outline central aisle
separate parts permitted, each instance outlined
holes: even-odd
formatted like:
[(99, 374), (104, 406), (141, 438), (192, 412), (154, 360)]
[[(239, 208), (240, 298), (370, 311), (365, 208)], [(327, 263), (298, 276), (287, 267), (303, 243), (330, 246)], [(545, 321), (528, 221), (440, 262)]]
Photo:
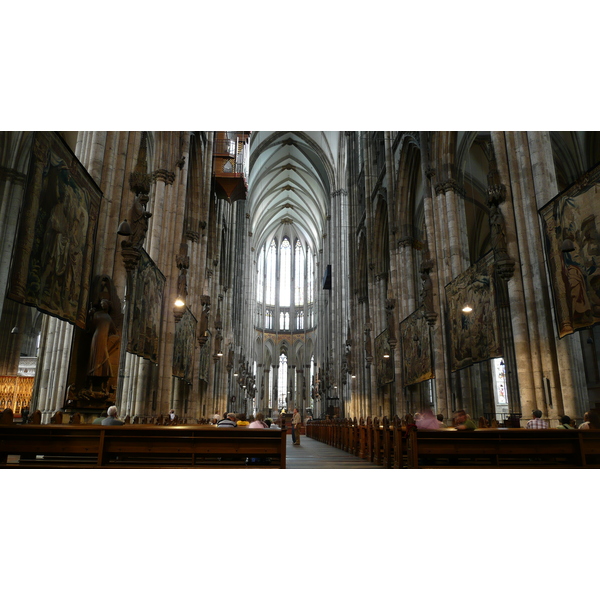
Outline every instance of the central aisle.
[(292, 442), (292, 437), (290, 433), (287, 435), (286, 458), (286, 469), (381, 469), (382, 467), (363, 459), (359, 458), (339, 449), (314, 440), (304, 435), (301, 436), (300, 446), (294, 446)]

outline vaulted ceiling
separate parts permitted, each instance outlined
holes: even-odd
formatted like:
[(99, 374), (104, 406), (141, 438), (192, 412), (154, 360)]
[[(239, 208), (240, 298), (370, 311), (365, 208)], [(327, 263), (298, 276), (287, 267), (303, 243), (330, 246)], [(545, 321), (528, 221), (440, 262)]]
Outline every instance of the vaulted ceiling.
[(335, 188), (335, 178), (340, 132), (252, 132), (250, 146), (249, 207), (251, 226), (257, 249), (275, 236), (280, 240), (286, 234), (292, 237), (298, 237), (315, 251), (320, 248), (326, 218), (329, 211), (330, 194)]

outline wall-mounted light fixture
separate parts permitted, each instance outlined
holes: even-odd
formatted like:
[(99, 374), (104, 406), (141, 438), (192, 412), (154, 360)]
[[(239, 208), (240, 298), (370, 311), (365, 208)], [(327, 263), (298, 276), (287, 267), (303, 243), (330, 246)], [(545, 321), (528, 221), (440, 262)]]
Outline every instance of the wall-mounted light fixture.
[(132, 234), (132, 230), (130, 225), (126, 219), (125, 220), (121, 222), (118, 228), (117, 233), (118, 235), (125, 236), (129, 236)]

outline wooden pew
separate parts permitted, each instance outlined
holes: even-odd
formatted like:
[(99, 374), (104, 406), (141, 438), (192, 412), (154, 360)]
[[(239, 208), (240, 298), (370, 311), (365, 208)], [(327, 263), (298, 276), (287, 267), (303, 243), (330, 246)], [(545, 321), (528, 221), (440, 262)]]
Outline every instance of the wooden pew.
[(384, 416), (382, 420), (382, 466), (386, 468), (392, 468), (394, 464), (393, 435), (393, 429), (387, 416)]
[[(352, 432), (345, 434), (353, 438), (353, 453), (357, 456), (388, 468), (421, 467), (524, 468), (600, 467), (600, 430), (561, 430), (557, 429), (539, 430), (495, 428), (488, 427), (474, 431), (438, 430), (416, 430), (412, 415), (408, 414), (402, 420), (395, 415), (391, 428), (385, 416), (380, 425), (377, 418), (362, 418), (352, 423)], [(324, 443), (334, 444), (334, 438), (330, 433), (332, 421), (315, 421), (310, 428), (310, 437)]]
[(13, 412), (11, 408), (7, 408), (0, 412), (0, 424), (5, 425), (9, 425), (13, 424), (13, 419), (14, 417)]
[(393, 459), (392, 468), (404, 468), (404, 461), (406, 454), (406, 428), (402, 426), (402, 421), (396, 414), (393, 419), (393, 447), (392, 451), (393, 455)]
[(407, 450), (408, 466), (412, 468), (468, 467), (475, 468), (547, 468), (600, 466), (598, 462), (600, 455), (600, 430), (562, 430), (556, 429), (534, 430), (521, 428), (517, 429), (495, 429), (487, 428), (468, 431), (444, 430), (410, 430)]
[(372, 442), (371, 461), (378, 465), (382, 465), (382, 432), (379, 419), (378, 417), (374, 417), (371, 425), (372, 429), (371, 436)]
[(355, 456), (359, 456), (360, 449), (359, 422), (355, 416), (352, 422), (351, 439), (351, 447), (350, 452)]
[[(267, 466), (274, 468), (285, 468), (286, 452), (285, 430), (276, 429), (220, 428), (209, 426), (145, 426), (43, 425), (29, 425), (25, 427), (0, 425), (0, 467), (43, 467), (92, 468), (97, 467), (112, 468), (173, 467), (209, 468), (246, 467), (246, 458), (270, 458), (270, 464), (251, 464), (252, 468)], [(22, 458), (18, 464), (8, 463), (8, 455), (18, 455)]]
[(388, 468), (402, 468), (404, 464), (405, 448), (406, 444), (403, 438), (403, 428), (401, 420), (395, 415), (392, 425), (387, 417), (383, 417), (381, 423), (377, 417), (372, 417), (356, 419), (316, 420), (311, 421), (307, 428), (307, 436), (323, 443), (337, 447), (353, 455)]
[(359, 458), (366, 459), (367, 455), (367, 426), (363, 417), (362, 416), (359, 418), (358, 431), (358, 454), (357, 454)]
[(367, 417), (365, 425), (366, 429), (366, 439), (364, 453), (364, 458), (369, 461), (373, 463), (373, 420), (370, 416)]

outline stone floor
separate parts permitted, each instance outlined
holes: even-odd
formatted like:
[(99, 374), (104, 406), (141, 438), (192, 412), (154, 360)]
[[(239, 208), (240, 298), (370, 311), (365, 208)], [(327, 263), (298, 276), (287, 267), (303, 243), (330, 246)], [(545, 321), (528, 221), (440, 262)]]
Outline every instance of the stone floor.
[(286, 459), (286, 469), (380, 469), (381, 467), (363, 459), (354, 456), (346, 452), (302, 435), (300, 441), (300, 446), (294, 446), (292, 443), (292, 438), (290, 434), (287, 436)]

